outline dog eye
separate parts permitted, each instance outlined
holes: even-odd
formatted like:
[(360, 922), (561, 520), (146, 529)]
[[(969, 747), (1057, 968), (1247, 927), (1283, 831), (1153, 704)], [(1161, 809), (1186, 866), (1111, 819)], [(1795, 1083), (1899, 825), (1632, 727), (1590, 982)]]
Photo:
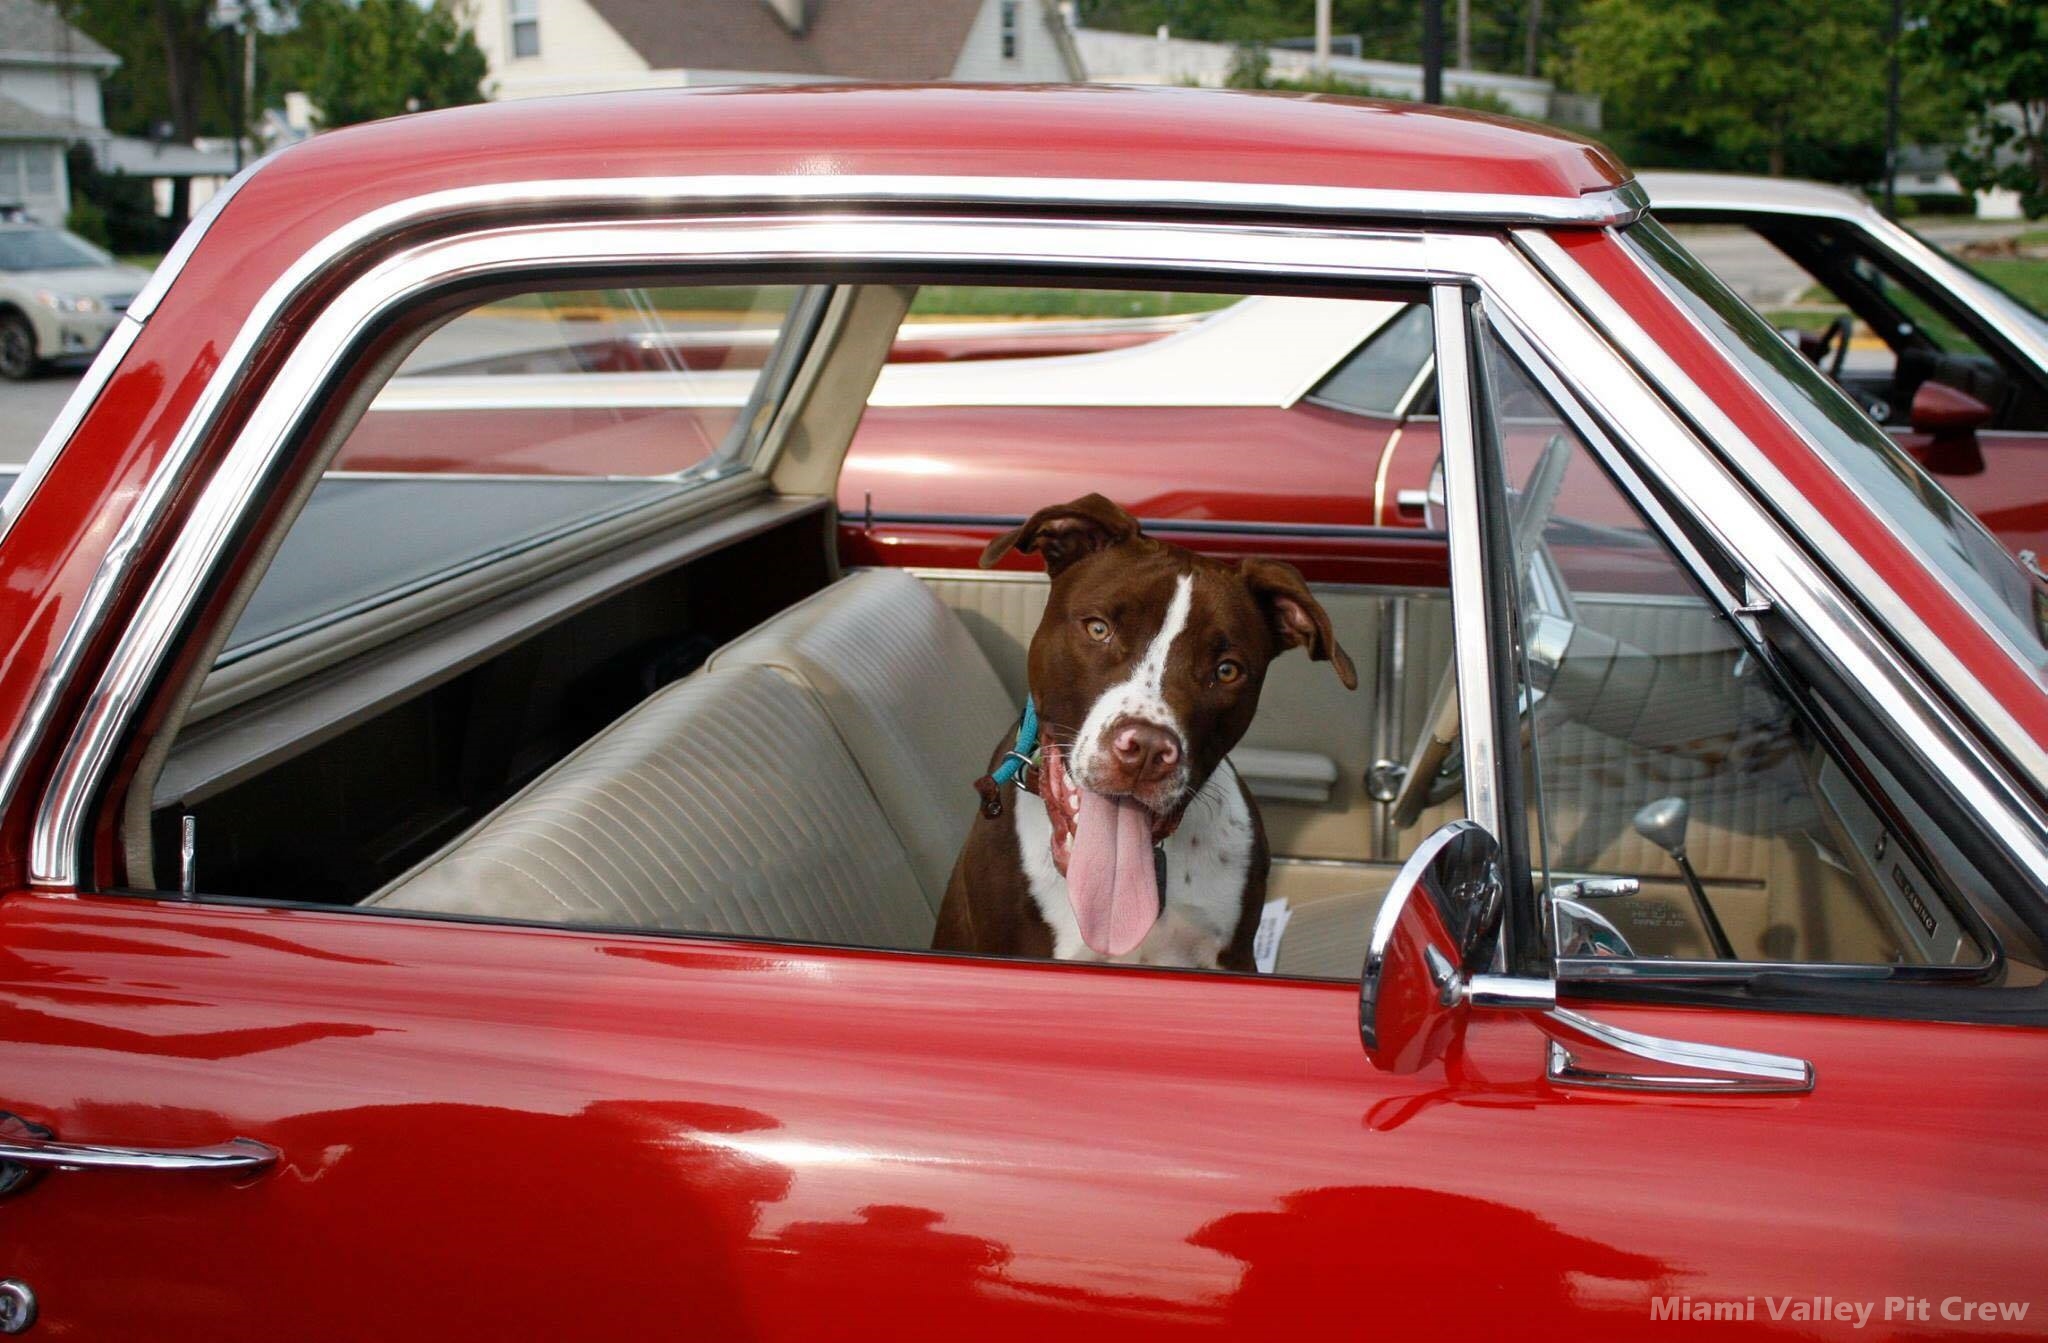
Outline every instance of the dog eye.
[(1231, 684), (1236, 682), (1243, 676), (1243, 668), (1233, 660), (1224, 660), (1217, 665), (1215, 675), (1218, 682), (1222, 684)]
[(1083, 622), (1084, 627), (1090, 638), (1098, 642), (1107, 642), (1111, 635), (1111, 627), (1107, 621), (1098, 617), (1090, 617)]

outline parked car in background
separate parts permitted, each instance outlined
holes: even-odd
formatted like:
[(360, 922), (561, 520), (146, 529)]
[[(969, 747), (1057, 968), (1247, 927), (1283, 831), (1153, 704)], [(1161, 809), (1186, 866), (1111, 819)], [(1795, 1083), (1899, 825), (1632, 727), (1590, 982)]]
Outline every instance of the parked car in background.
[(1816, 183), (1748, 176), (1647, 172), (1640, 177), (1659, 218), (1671, 225), (1720, 225), (1746, 230), (1786, 257), (1807, 280), (1795, 304), (1763, 305), (1792, 328), (1786, 333), (1948, 490), (1970, 508), (2038, 574), (2048, 546), (2048, 316), (1884, 215), (1857, 193)]
[[(1811, 1340), (1817, 1303), (1866, 1303), (1889, 1336), (1974, 1338), (2039, 1322), (2048, 1170), (2048, 601), (1979, 522), (1662, 228), (1624, 168), (1578, 139), (1460, 111), (1194, 90), (836, 86), (501, 102), (336, 131), (275, 155), (221, 195), (129, 311), (0, 510), (0, 1314), (66, 1339), (833, 1338), (1644, 1338), (1670, 1320)], [(1157, 534), (1220, 560), (1263, 554), (1296, 563), (1357, 673), (1354, 690), (1298, 653), (1273, 659), (1233, 768), (1259, 798), (1277, 902), (1262, 973), (933, 954), (934, 919), (994, 747), (1014, 741), (1032, 632), (1049, 619), (1110, 626), (1104, 658), (1154, 637), (1130, 610), (1052, 611), (1039, 557), (980, 558), (1026, 514), (1099, 489), (1124, 495)], [(1062, 353), (973, 361), (911, 320), (922, 295), (1009, 290), (997, 314), (1164, 311), (1170, 331), (1047, 332)], [(1203, 656), (1279, 652), (1297, 628), (1279, 605), (1224, 630)], [(1201, 678), (1171, 693), (1216, 714), (1241, 706)], [(1187, 322), (1175, 295), (1238, 303)]]
[(29, 378), (51, 361), (63, 358), (88, 358), (98, 351), (149, 278), (149, 272), (123, 263), (68, 231), (42, 225), (0, 222), (0, 377), (14, 382)]

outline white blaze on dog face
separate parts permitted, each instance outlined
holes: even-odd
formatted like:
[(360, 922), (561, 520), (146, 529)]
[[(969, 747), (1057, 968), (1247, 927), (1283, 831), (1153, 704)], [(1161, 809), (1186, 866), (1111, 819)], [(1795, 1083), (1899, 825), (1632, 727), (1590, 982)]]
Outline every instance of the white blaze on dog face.
[(1187, 630), (1193, 605), (1195, 575), (1186, 572), (1177, 576), (1162, 623), (1127, 676), (1109, 687), (1093, 702), (1076, 735), (1073, 756), (1075, 774), (1085, 788), (1111, 792), (1105, 761), (1114, 729), (1128, 721), (1155, 726), (1171, 734), (1181, 763), (1153, 789), (1154, 810), (1165, 811), (1180, 799), (1188, 784), (1185, 725), (1165, 695), (1165, 681), (1174, 645)]
[(1127, 512), (1099, 495), (1040, 510), (1018, 528), (990, 542), (982, 563), (994, 564), (1013, 549), (1042, 556), (1053, 581), (1046, 609), (1029, 651), (1028, 680), (1046, 740), (1062, 749), (1075, 781), (1088, 793), (1130, 799), (1154, 813), (1163, 835), (1244, 734), (1256, 710), (1266, 669), (1272, 658), (1292, 646), (1333, 662), (1347, 687), (1356, 681), (1325, 614), (1294, 569), (1277, 561), (1252, 559), (1231, 565), (1146, 536)]

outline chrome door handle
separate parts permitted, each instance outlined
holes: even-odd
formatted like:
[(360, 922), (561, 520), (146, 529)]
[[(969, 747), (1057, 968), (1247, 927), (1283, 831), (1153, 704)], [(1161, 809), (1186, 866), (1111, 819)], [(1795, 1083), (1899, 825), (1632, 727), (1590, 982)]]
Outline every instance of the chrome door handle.
[(153, 1148), (60, 1142), (48, 1129), (10, 1114), (0, 1113), (0, 1196), (17, 1191), (42, 1170), (101, 1170), (214, 1171), (256, 1174), (275, 1164), (281, 1155), (276, 1148), (241, 1137), (205, 1146)]
[[(1707, 1094), (1802, 1094), (1813, 1090), (1815, 1074), (1811, 1062), (1762, 1052), (1655, 1037), (1606, 1024), (1565, 1008), (1555, 1008), (1537, 1020), (1548, 1035), (1546, 1075), (1554, 1085), (1632, 1091)], [(1619, 1063), (1601, 1067), (1591, 1059), (1601, 1053), (1617, 1059)]]
[(2043, 582), (2048, 582), (2048, 571), (2044, 571), (2036, 551), (2029, 549), (2017, 550), (2017, 558), (2021, 565), (2036, 579)]

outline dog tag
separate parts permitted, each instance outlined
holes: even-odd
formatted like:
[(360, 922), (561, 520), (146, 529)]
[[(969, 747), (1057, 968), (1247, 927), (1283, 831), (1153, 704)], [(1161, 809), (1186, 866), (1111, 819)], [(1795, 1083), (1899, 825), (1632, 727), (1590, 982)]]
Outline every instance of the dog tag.
[(1259, 974), (1275, 974), (1281, 940), (1291, 916), (1289, 902), (1284, 898), (1267, 900), (1262, 910), (1260, 922), (1255, 934), (1254, 949), (1255, 966)]

